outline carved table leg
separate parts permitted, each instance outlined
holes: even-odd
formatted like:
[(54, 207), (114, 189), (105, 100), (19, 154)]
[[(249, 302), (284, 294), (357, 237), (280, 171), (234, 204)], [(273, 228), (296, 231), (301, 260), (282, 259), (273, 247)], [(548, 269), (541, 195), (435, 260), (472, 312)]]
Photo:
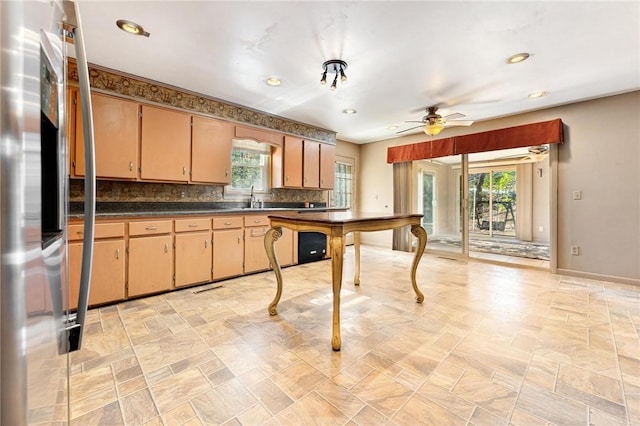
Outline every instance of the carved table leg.
[(360, 232), (354, 232), (354, 241), (355, 263), (355, 268), (354, 285), (360, 285)]
[(344, 245), (343, 244), (343, 235), (338, 236), (331, 236), (330, 238), (332, 262), (332, 277), (333, 299), (333, 313), (332, 336), (332, 347), (334, 351), (339, 351), (341, 347), (340, 322), (340, 294), (342, 281)]
[(423, 227), (417, 224), (413, 224), (411, 227), (411, 233), (418, 238), (418, 245), (412, 265), (411, 275), (412, 285), (417, 297), (416, 298), (417, 303), (422, 303), (424, 299), (424, 295), (418, 288), (416, 280), (416, 273), (419, 262), (425, 250), (427, 241), (427, 236), (426, 232)]
[(264, 238), (264, 244), (267, 255), (276, 275), (277, 287), (276, 295), (268, 308), (269, 315), (277, 315), (277, 306), (282, 294), (282, 277), (281, 270), (274, 247), (275, 243), (282, 235), (282, 227), (275, 227), (268, 230)]

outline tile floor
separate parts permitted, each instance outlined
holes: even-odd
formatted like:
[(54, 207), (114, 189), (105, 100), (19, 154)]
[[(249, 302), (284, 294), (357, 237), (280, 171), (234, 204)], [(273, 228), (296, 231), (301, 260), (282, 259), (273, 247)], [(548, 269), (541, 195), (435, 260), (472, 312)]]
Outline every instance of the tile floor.
[(331, 351), (331, 319), (330, 260), (283, 269), (284, 290), (277, 317), (270, 317), (266, 309), (276, 290), (272, 271), (91, 310), (83, 349), (72, 356), (71, 401), (73, 424), (136, 425), (308, 425), (636, 425), (640, 424), (640, 287), (554, 275), (544, 271), (424, 255), (418, 270), (418, 283), (426, 298), (424, 304), (416, 304), (408, 275), (412, 254), (364, 246), (362, 250), (361, 287), (352, 286), (353, 248), (347, 249), (341, 307), (342, 351)]

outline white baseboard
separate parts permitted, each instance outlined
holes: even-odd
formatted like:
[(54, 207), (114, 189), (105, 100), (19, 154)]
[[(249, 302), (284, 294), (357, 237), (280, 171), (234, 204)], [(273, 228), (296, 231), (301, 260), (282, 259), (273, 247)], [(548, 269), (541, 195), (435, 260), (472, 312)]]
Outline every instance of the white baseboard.
[(640, 286), (640, 279), (622, 277), (607, 275), (586, 272), (557, 268), (557, 274), (572, 276), (596, 280), (614, 282), (624, 284)]

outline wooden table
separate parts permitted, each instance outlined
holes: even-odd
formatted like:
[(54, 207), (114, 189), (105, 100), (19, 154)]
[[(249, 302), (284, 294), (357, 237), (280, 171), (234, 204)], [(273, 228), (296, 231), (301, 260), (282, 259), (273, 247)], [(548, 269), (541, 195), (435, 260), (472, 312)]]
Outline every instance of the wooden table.
[(268, 216), (271, 221), (271, 228), (267, 231), (264, 241), (266, 251), (275, 273), (277, 281), (277, 291), (274, 299), (268, 307), (269, 315), (277, 315), (277, 305), (282, 295), (282, 278), (281, 269), (274, 248), (274, 243), (282, 236), (282, 227), (301, 232), (308, 231), (316, 231), (326, 234), (330, 240), (330, 251), (332, 263), (333, 312), (332, 349), (338, 352), (341, 347), (340, 324), (340, 293), (342, 282), (344, 246), (344, 238), (349, 233), (354, 232), (355, 260), (355, 271), (354, 284), (359, 286), (360, 264), (360, 232), (387, 230), (411, 225), (411, 231), (418, 239), (418, 245), (412, 265), (410, 274), (413, 288), (416, 294), (417, 303), (423, 302), (424, 296), (418, 288), (416, 281), (416, 272), (418, 264), (425, 250), (427, 239), (426, 232), (420, 223), (423, 214), (377, 214), (342, 212), (319, 212), (305, 213), (274, 214)]

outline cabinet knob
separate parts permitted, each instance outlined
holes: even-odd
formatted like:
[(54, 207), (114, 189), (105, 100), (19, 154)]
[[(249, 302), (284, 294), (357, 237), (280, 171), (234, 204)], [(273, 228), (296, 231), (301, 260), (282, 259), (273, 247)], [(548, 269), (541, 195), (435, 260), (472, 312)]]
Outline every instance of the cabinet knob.
[(183, 166), (183, 175), (186, 175), (186, 168), (187, 167)]
[(227, 177), (229, 173), (229, 171), (227, 170), (225, 170), (225, 177)]
[(116, 249), (115, 253), (115, 257), (118, 261), (119, 259), (120, 253), (120, 249)]
[(189, 224), (188, 227), (193, 228), (195, 228), (199, 226), (198, 224)]
[(129, 170), (132, 171), (133, 171), (134, 167), (134, 163), (132, 162), (130, 162), (129, 166)]
[(208, 248), (208, 242), (209, 241), (205, 240), (205, 245), (204, 243), (205, 248)]
[(154, 225), (150, 225), (148, 226), (144, 229), (151, 231), (155, 230), (158, 228)]
[(168, 253), (168, 245), (169, 244), (165, 243), (164, 250), (165, 253)]
[(224, 225), (227, 226), (232, 225), (232, 222), (224, 222)]

